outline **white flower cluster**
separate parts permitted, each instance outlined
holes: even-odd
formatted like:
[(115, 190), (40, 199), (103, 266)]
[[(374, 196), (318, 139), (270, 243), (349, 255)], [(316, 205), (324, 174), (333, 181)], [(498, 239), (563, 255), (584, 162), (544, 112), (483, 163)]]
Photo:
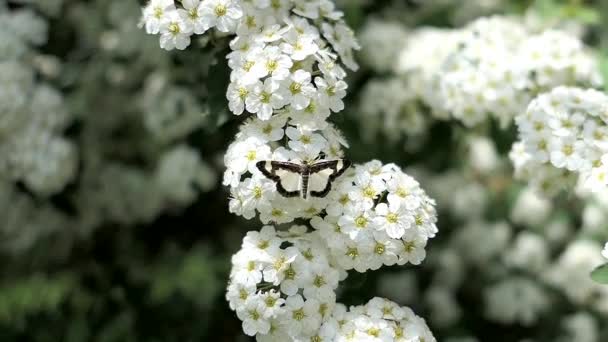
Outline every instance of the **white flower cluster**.
[(354, 173), (344, 176), (328, 199), (329, 203), (325, 210), (327, 215), (312, 217), (311, 224), (321, 235), (327, 243), (336, 264), (347, 270), (354, 269), (360, 272), (377, 269), (384, 265), (403, 265), (407, 263), (420, 264), (426, 255), (425, 248), (428, 240), (437, 234), (435, 203), (420, 187), (418, 182), (404, 173), (394, 164), (383, 165), (376, 160), (356, 167)]
[(587, 306), (604, 314), (608, 314), (608, 287), (594, 282), (588, 275), (595, 267), (599, 266), (605, 262), (601, 255), (602, 248), (600, 244), (594, 241), (588, 240), (575, 240), (568, 245), (551, 267), (544, 272), (543, 277), (545, 280), (564, 293), (568, 299), (577, 305)]
[(486, 303), (485, 305), (488, 316), (495, 321), (507, 324), (517, 322), (525, 326), (529, 326), (535, 324), (541, 315), (549, 309), (549, 302), (543, 292), (543, 290), (535, 281), (524, 278), (512, 277), (487, 289), (484, 294)]
[(602, 84), (596, 60), (584, 47), (580, 40), (561, 31), (548, 30), (537, 35), (532, 34), (519, 22), (501, 17), (480, 18), (463, 29), (458, 48), (446, 59), (439, 76), (440, 97), (443, 110), (451, 111), (452, 116), (460, 120), (467, 126), (472, 126), (481, 122), (491, 114), (504, 126), (510, 123), (513, 117), (523, 111), (533, 95), (560, 85), (587, 85), (596, 86)]
[(244, 239), (240, 250), (232, 258), (232, 268), (226, 297), (231, 307), (243, 322), (243, 331), (250, 336), (258, 335), (258, 340), (286, 341), (310, 338), (317, 333), (322, 323), (330, 317), (336, 305), (336, 290), (339, 280), (344, 278), (345, 274), (330, 264), (329, 256), (321, 239), (316, 233), (307, 233), (305, 227), (293, 226), (288, 233), (276, 232), (273, 226), (265, 226), (259, 231), (249, 232)]
[(520, 140), (514, 145), (510, 156), (515, 167), (516, 176), (530, 180), (531, 184), (546, 192), (555, 191), (571, 185), (579, 178), (586, 188), (596, 190), (604, 188), (608, 182), (608, 161), (604, 156), (608, 150), (608, 96), (596, 90), (565, 87), (557, 87), (550, 92), (542, 94), (531, 102), (526, 112), (516, 117)]
[[(214, 26), (219, 32), (236, 33), (236, 37), (230, 43), (233, 52), (228, 55), (228, 64), (232, 70), (231, 81), (227, 94), (231, 111), (238, 115), (246, 111), (257, 114), (261, 120), (267, 120), (279, 109), (289, 112), (292, 119), (311, 129), (324, 128), (315, 126), (324, 122), (331, 112), (341, 111), (344, 106), (342, 100), (347, 86), (343, 79), (346, 73), (337, 61), (338, 56), (345, 65), (352, 69), (358, 68), (353, 57), (353, 49), (360, 49), (353, 33), (341, 19), (343, 13), (334, 9), (334, 3), (328, 0), (310, 1), (293, 0), (248, 2), (236, 0), (191, 0), (182, 2), (183, 8), (177, 8), (172, 0), (152, 0), (144, 10), (144, 23), (148, 33), (161, 33), (161, 47), (184, 49), (190, 42), (190, 34), (202, 34)], [(309, 20), (316, 21), (314, 26)]]
[(343, 304), (337, 304), (335, 291), (340, 280), (346, 277), (346, 272), (332, 266), (330, 257), (321, 236), (317, 232), (307, 233), (305, 227), (295, 225), (287, 232), (277, 232), (273, 226), (265, 226), (258, 232), (249, 232), (244, 239), (240, 251), (233, 255), (230, 282), (226, 296), (232, 308), (243, 322), (243, 330), (247, 335), (256, 336), (258, 341), (348, 341), (435, 341), (425, 322), (410, 310), (384, 299), (374, 298), (364, 306), (352, 307), (349, 311)]
[[(502, 127), (509, 125), (515, 116), (523, 112), (530, 101), (535, 95), (561, 85), (597, 87), (602, 84), (598, 65), (594, 57), (584, 46), (579, 38), (555, 29), (536, 33), (534, 27), (529, 27), (521, 20), (499, 16), (478, 18), (462, 28), (452, 29), (421, 28), (396, 35), (397, 29), (387, 25), (380, 26), (371, 19), (362, 38), (373, 36), (382, 43), (377, 42), (373, 46), (389, 45), (402, 46), (402, 50), (390, 65), (400, 80), (373, 78), (364, 88), (360, 111), (364, 118), (362, 132), (373, 135), (377, 131), (382, 131), (395, 142), (398, 135), (420, 136), (431, 123), (431, 118), (442, 119), (453, 117), (469, 127), (477, 125), (492, 117), (499, 121)], [(363, 56), (378, 55), (377, 48), (363, 49)], [(405, 36), (400, 44), (392, 43), (395, 36)], [(364, 58), (368, 65), (376, 69), (374, 59)], [(382, 54), (392, 54), (392, 49), (382, 49)], [(379, 123), (371, 126), (371, 134), (367, 124), (375, 121)], [(396, 34), (380, 34), (386, 31)]]
[(64, 106), (63, 99), (60, 93), (43, 82), (36, 81), (39, 78), (44, 79), (44, 75), (39, 75), (35, 60), (44, 61), (49, 58), (39, 54), (35, 47), (47, 41), (47, 23), (33, 11), (28, 9), (12, 10), (0, 7), (0, 177), (16, 181), (23, 181), (30, 190), (44, 196), (57, 193), (74, 177), (77, 161), (77, 157), (74, 145), (62, 136), (62, 132), (70, 122), (70, 118)]
[(320, 338), (312, 341), (334, 341), (338, 342), (357, 341), (366, 341), (409, 342), (420, 341), (432, 342), (436, 341), (424, 319), (414, 314), (412, 310), (406, 307), (401, 307), (397, 304), (386, 299), (375, 297), (366, 304), (361, 306), (353, 306), (348, 310), (343, 304), (337, 304), (330, 320), (321, 327), (319, 335)]
[[(161, 47), (183, 49), (190, 44), (190, 35), (204, 33), (214, 27), (221, 33), (237, 33), (230, 45), (232, 51), (227, 57), (232, 72), (226, 96), (231, 110), (236, 116), (246, 112), (257, 115), (246, 120), (224, 157), (226, 168), (223, 183), (231, 188), (230, 211), (248, 219), (258, 217), (265, 226), (260, 232), (248, 233), (239, 252), (234, 255), (227, 297), (231, 307), (243, 322), (243, 331), (261, 341), (340, 341), (344, 340), (435, 341), (425, 323), (408, 310), (387, 301), (375, 299), (365, 306), (346, 311), (344, 306), (336, 304), (335, 290), (350, 268), (361, 272), (387, 265), (411, 263), (418, 264), (424, 259), (427, 240), (437, 233), (435, 205), (414, 179), (406, 175), (395, 165), (373, 161), (349, 170), (332, 184), (333, 189), (327, 197), (310, 199), (286, 198), (279, 194), (273, 181), (267, 179), (257, 167), (256, 162), (267, 160), (312, 163), (317, 160), (342, 158), (347, 144), (339, 131), (327, 121), (331, 113), (343, 110), (347, 86), (343, 80), (346, 75), (341, 63), (351, 69), (357, 68), (352, 55), (359, 45), (331, 1), (273, 0), (240, 1), (236, 0), (183, 0), (179, 6), (170, 0), (153, 0), (143, 9), (143, 23), (148, 33), (160, 33)], [(287, 231), (276, 231), (274, 226), (292, 222), (297, 219), (308, 225), (293, 226)], [(177, 186), (174, 198), (189, 197), (189, 193)], [(161, 167), (161, 174), (175, 172)]]
[(372, 18), (366, 22), (358, 37), (361, 43), (362, 49), (360, 54), (363, 62), (377, 72), (387, 72), (392, 71), (395, 60), (403, 50), (407, 40), (407, 32), (404, 26), (398, 22), (388, 21), (377, 18)]
[[(262, 223), (288, 223), (298, 218), (310, 219), (312, 226), (318, 230), (325, 240), (338, 265), (347, 270), (354, 269), (361, 272), (387, 265), (411, 263), (418, 264), (425, 258), (425, 247), (428, 239), (434, 237), (437, 231), (435, 205), (413, 178), (405, 174), (394, 164), (384, 165), (378, 161), (373, 161), (350, 170), (334, 182), (332, 191), (327, 197), (310, 200), (298, 198), (286, 198), (277, 193), (274, 183), (263, 175), (254, 165), (261, 160), (312, 161), (319, 157), (338, 158), (344, 156), (341, 148), (345, 143), (339, 132), (332, 125), (321, 131), (312, 132), (290, 124), (284, 115), (275, 115), (267, 122), (254, 117), (243, 125), (234, 143), (230, 145), (225, 157), (227, 168), (223, 184), (231, 186), (230, 211), (251, 220), (258, 215)], [(283, 140), (287, 140), (286, 147), (278, 143)]]

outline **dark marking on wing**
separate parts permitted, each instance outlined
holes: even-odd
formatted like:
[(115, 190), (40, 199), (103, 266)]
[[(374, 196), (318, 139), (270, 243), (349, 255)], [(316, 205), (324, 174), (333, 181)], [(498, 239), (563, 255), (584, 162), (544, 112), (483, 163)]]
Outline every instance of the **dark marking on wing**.
[(264, 176), (275, 182), (277, 192), (283, 196), (288, 198), (301, 196), (301, 191), (287, 191), (284, 187), (281, 182), (281, 178), (275, 172), (280, 169), (289, 171), (290, 172), (300, 174), (302, 173), (302, 166), (297, 164), (288, 162), (270, 161), (271, 168), (269, 171), (266, 167), (267, 161), (260, 161), (256, 163), (256, 167), (261, 171)]
[(332, 182), (341, 175), (352, 165), (351, 161), (344, 159), (342, 162), (342, 167), (338, 170), (338, 165), (340, 162), (340, 160), (322, 161), (312, 165), (310, 168), (310, 172), (311, 174), (320, 172), (326, 169), (332, 169), (333, 173), (329, 177), (328, 181), (325, 188), (320, 191), (311, 191), (311, 196), (318, 197), (325, 197), (331, 191), (332, 187)]

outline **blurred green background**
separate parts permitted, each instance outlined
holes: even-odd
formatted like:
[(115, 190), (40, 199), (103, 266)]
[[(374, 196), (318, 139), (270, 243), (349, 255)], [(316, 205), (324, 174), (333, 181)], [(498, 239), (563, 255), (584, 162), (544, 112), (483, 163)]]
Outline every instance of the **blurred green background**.
[[(48, 22), (48, 40), (36, 48), (36, 53), (56, 59), (61, 66), (58, 74), (37, 76), (61, 92), (72, 119), (63, 134), (79, 146), (94, 145), (102, 164), (111, 163), (142, 173), (152, 170), (160, 158), (158, 152), (178, 143), (193, 147), (213, 171), (212, 184), (196, 191), (196, 197), (186, 205), (169, 205), (146, 219), (121, 220), (106, 216), (83, 228), (82, 201), (89, 196), (109, 196), (110, 203), (124, 196), (133, 199), (126, 211), (137, 211), (138, 203), (145, 207), (148, 189), (145, 183), (118, 181), (109, 193), (94, 188), (86, 197), (81, 191), (85, 170), (97, 166), (88, 159), (89, 149), (81, 148), (76, 176), (63, 191), (48, 197), (40, 196), (18, 181), (11, 181), (11, 188), (31, 204), (31, 209), (19, 212), (25, 217), (11, 221), (8, 214), (0, 217), (0, 240), (9, 241), (12, 230), (31, 231), (33, 243), (16, 251), (8, 247), (0, 250), (0, 341), (245, 341), (239, 321), (223, 299), (232, 254), (237, 251), (245, 232), (261, 227), (254, 221), (244, 221), (228, 212), (228, 192), (221, 186), (222, 156), (244, 118), (229, 114), (225, 95), (229, 74), (225, 59), (228, 37), (203, 37), (184, 52), (164, 52), (158, 46), (158, 39), (137, 28), (142, 0), (26, 0), (5, 3), (6, 12), (30, 9)], [(361, 139), (357, 112), (359, 92), (369, 79), (378, 75), (364, 66), (349, 77), (349, 95), (345, 112), (331, 118), (345, 133), (351, 146), (348, 157), (356, 162), (378, 159), (404, 166), (421, 165), (437, 174), (462, 164), (463, 146), (457, 142), (466, 128), (452, 122), (434, 123), (422, 148), (413, 152), (403, 149), (407, 139), (388, 145), (379, 137), (372, 144)], [(454, 19), (452, 12), (462, 4), (457, 1), (359, 1), (340, 0), (348, 22), (357, 32), (369, 17), (391, 18), (411, 27), (426, 25), (454, 27), (471, 18)], [(608, 2), (542, 1), (504, 1), (472, 16), (499, 13), (521, 14), (533, 6), (548, 18), (569, 18), (589, 26), (586, 42), (600, 51), (604, 70), (608, 70)], [(551, 330), (551, 318), (533, 327), (506, 326), (488, 322), (483, 316), (474, 285), (468, 292), (459, 294), (459, 302), (468, 314), (457, 330), (473, 334), (483, 341), (516, 341), (537, 331)], [(428, 286), (433, 266), (426, 261), (422, 266), (393, 267), (363, 274), (350, 273), (338, 300), (350, 305), (364, 303), (377, 292), (379, 275), (410, 269), (420, 289)], [(47, 235), (37, 232), (46, 221), (29, 224), (42, 207), (63, 213), (67, 222)], [(496, 193), (489, 217), (504, 217), (519, 187), (514, 186), (504, 193)], [(493, 137), (501, 154), (506, 154), (515, 138), (515, 129), (501, 131), (493, 124), (485, 131)], [(167, 133), (170, 122), (150, 123), (149, 111), (184, 113), (175, 128), (179, 133)], [(429, 254), (450, 236), (454, 219), (439, 212), (440, 236), (430, 242)], [(406, 302), (423, 318), (429, 310), (422, 301)], [(151, 90), (155, 76), (165, 81), (159, 92)], [(4, 201), (0, 213), (14, 211), (13, 201)], [(434, 329), (439, 341), (455, 332)]]

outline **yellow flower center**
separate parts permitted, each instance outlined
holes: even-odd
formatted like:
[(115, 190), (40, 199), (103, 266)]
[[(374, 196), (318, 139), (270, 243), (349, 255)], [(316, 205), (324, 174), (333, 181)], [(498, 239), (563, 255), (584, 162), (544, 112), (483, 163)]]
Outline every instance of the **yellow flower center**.
[(357, 258), (359, 255), (358, 250), (355, 248), (349, 248), (351, 247), (347, 248), (347, 251), (345, 255), (346, 255), (352, 258), (353, 259)]
[(368, 198), (373, 198), (376, 196), (376, 192), (371, 186), (367, 186), (367, 187), (363, 189), (363, 195)]
[(294, 95), (300, 94), (302, 85), (301, 84), (296, 82), (292, 82), (290, 86), (289, 87), (290, 92)]
[(299, 141), (303, 143), (304, 144), (310, 144), (311, 142), (311, 137), (306, 135), (302, 135), (299, 139)]
[(366, 227), (368, 223), (368, 219), (362, 216), (358, 216), (354, 221), (356, 227), (361, 229)]
[(328, 95), (328, 96), (332, 97), (336, 95), (336, 90), (334, 86), (331, 86), (327, 88), (326, 92)]
[(385, 253), (385, 245), (378, 243), (377, 243), (374, 249), (374, 252), (379, 255), (381, 255)]
[(263, 127), (262, 132), (267, 135), (271, 133), (273, 129), (273, 126), (269, 124), (267, 124), (267, 125)]
[(181, 30), (178, 24), (176, 23), (171, 23), (168, 28), (169, 32), (174, 35), (175, 35), (179, 34)]
[(271, 98), (271, 94), (267, 92), (262, 92), (260, 95), (260, 100), (261, 102), (266, 104), (270, 103)]
[(243, 69), (248, 72), (252, 69), (251, 68), (255, 65), (255, 62), (253, 61), (246, 61), (243, 66)]
[(239, 97), (241, 100), (245, 100), (245, 99), (249, 93), (249, 92), (246, 88), (242, 87), (241, 87), (238, 89)]
[(263, 240), (259, 242), (257, 246), (258, 248), (263, 250), (269, 247), (269, 241), (267, 240)]
[(408, 253), (410, 253), (414, 251), (415, 249), (415, 243), (412, 241), (407, 241), (403, 243), (404, 247), (404, 250)]
[(256, 321), (262, 316), (256, 311), (258, 310), (252, 310), (248, 312), (250, 313), (249, 314), (252, 319)]
[(303, 320), (306, 316), (303, 309), (299, 309), (292, 312), (292, 318), (298, 321), (299, 321)]
[(256, 199), (260, 199), (262, 196), (263, 192), (261, 187), (260, 186), (256, 186), (253, 190), (254, 198)]
[(319, 288), (326, 284), (326, 282), (322, 276), (318, 275), (314, 278), (313, 285)]
[(271, 296), (268, 296), (264, 301), (267, 307), (274, 307), (277, 301), (277, 299)]
[(393, 213), (389, 213), (386, 217), (387, 222), (393, 224), (397, 223), (399, 218), (397, 214)]
[(267, 60), (266, 66), (267, 70), (271, 73), (275, 71), (278, 67), (278, 62), (275, 60), (269, 60), (268, 62)]
[(246, 290), (242, 289), (239, 292), (239, 298), (242, 300), (246, 300), (248, 298), (248, 294)]
[(153, 13), (155, 14), (153, 14), (155, 18), (160, 19), (163, 15), (164, 12), (162, 8), (160, 7), (155, 7)]
[(378, 328), (371, 328), (366, 331), (368, 335), (376, 337), (376, 338), (379, 337), (380, 331)]
[(281, 256), (283, 257), (278, 258), (273, 264), (273, 266), (275, 270), (278, 270), (284, 267), (286, 263), (285, 257)]
[(287, 270), (285, 270), (285, 279), (290, 280), (294, 280), (296, 275), (296, 273), (291, 264)]
[(216, 6), (214, 10), (216, 16), (219, 17), (225, 16), (227, 12), (227, 9), (225, 5), (221, 4), (220, 4)]

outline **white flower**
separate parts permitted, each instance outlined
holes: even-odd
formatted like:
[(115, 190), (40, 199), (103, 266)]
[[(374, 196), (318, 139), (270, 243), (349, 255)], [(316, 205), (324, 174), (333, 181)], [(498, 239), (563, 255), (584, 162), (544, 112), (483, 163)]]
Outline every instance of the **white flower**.
[(191, 27), (194, 34), (203, 34), (209, 29), (209, 25), (201, 17), (201, 9), (202, 9), (200, 0), (182, 0), (181, 2), (184, 9), (178, 9), (178, 13), (184, 22), (188, 23), (189, 27)]
[(243, 240), (242, 248), (246, 250), (250, 250), (254, 253), (257, 253), (256, 258), (263, 259), (272, 254), (276, 253), (280, 247), (281, 241), (277, 236), (273, 226), (263, 226), (260, 231), (249, 231)]
[(408, 262), (415, 265), (419, 265), (426, 256), (425, 248), (427, 241), (427, 239), (423, 237), (416, 237), (411, 239), (407, 239), (403, 241), (403, 245), (398, 255), (399, 259), (398, 265), (402, 265)]
[(232, 310), (236, 310), (245, 306), (246, 302), (253, 296), (255, 295), (256, 290), (256, 286), (252, 284), (241, 283), (231, 282), (228, 286), (226, 296)]
[(237, 309), (237, 316), (244, 322), (242, 323), (243, 331), (249, 336), (253, 336), (258, 333), (265, 334), (270, 330), (270, 323), (264, 316), (264, 303), (256, 297), (247, 301), (244, 307)]
[(281, 294), (275, 290), (270, 290), (260, 295), (260, 300), (264, 303), (263, 308), (263, 317), (268, 318), (275, 317), (282, 313), (282, 306), (286, 301), (280, 297)]
[(231, 278), (236, 282), (240, 284), (254, 285), (260, 283), (262, 279), (262, 270), (263, 266), (262, 263), (257, 260), (258, 254), (244, 248), (232, 257), (232, 261), (233, 267), (231, 273)]
[(200, 6), (199, 14), (206, 28), (208, 29), (215, 26), (220, 32), (230, 32), (235, 30), (239, 20), (243, 16), (243, 12), (238, 1), (232, 0), (204, 0)]
[(287, 298), (286, 302), (284, 307), (287, 313), (284, 317), (283, 323), (291, 334), (296, 335), (301, 334), (305, 336), (317, 330), (321, 323), (321, 317), (318, 311), (318, 302), (312, 299), (304, 300), (301, 295), (296, 295)]
[(313, 298), (320, 301), (324, 301), (328, 300), (335, 301), (335, 294), (334, 290), (337, 288), (339, 279), (339, 272), (322, 263), (313, 263), (311, 266), (310, 274), (302, 287), (304, 288), (304, 296), (308, 299)]
[(148, 4), (143, 10), (143, 20), (145, 24), (145, 29), (148, 34), (156, 34), (160, 32), (162, 23), (167, 19), (168, 15), (175, 11), (175, 6), (173, 0), (151, 0)]
[(300, 129), (290, 126), (285, 131), (285, 133), (289, 139), (288, 146), (294, 151), (299, 152), (306, 157), (311, 160), (317, 157), (321, 151), (327, 146), (327, 140), (321, 135), (314, 131), (300, 128)]
[(320, 97), (319, 93), (311, 97), (307, 106), (301, 110), (291, 111), (292, 123), (308, 129), (321, 130), (328, 127), (327, 119), (331, 113), (329, 109), (326, 105), (319, 101)]
[(358, 205), (347, 208), (344, 214), (340, 218), (338, 222), (343, 232), (349, 235), (349, 237), (354, 240), (362, 237), (371, 237), (371, 230), (375, 228), (374, 219), (374, 213), (366, 208)]
[(341, 112), (344, 108), (344, 104), (342, 100), (346, 95), (347, 84), (343, 81), (330, 78), (325, 79), (320, 77), (315, 77), (315, 83), (320, 93), (320, 103), (325, 106), (330, 108), (334, 112)]
[(410, 211), (406, 210), (405, 205), (400, 202), (393, 202), (388, 205), (384, 203), (378, 204), (375, 209), (376, 213), (375, 223), (376, 229), (385, 230), (389, 237), (396, 239), (401, 238), (404, 234), (406, 229), (410, 229), (414, 221)]
[(243, 113), (245, 108), (245, 102), (248, 97), (253, 90), (255, 84), (251, 83), (242, 82), (241, 80), (236, 80), (235, 82), (231, 82), (228, 87), (226, 96), (229, 101), (228, 107), (234, 114), (239, 115)]
[(184, 50), (190, 43), (191, 30), (188, 26), (176, 12), (172, 12), (161, 22), (159, 30), (161, 34), (160, 39), (160, 47), (167, 50), (173, 50), (175, 47), (179, 50)]
[(315, 43), (315, 39), (314, 35), (306, 33), (302, 33), (298, 32), (295, 28), (291, 28), (284, 36), (284, 40), (285, 42), (281, 44), (282, 51), (289, 55), (293, 60), (297, 61), (301, 61), (305, 59), (309, 56), (314, 55), (319, 49), (318, 45)]
[(340, 56), (344, 64), (352, 70), (356, 71), (358, 68), (358, 64), (354, 61), (353, 50), (358, 50), (362, 47), (360, 47), (352, 30), (347, 25), (342, 22), (339, 22), (334, 25), (323, 23), (322, 28), (324, 37), (329, 41)]
[(270, 142), (279, 141), (284, 137), (285, 133), (284, 127), (286, 123), (287, 119), (286, 115), (277, 114), (272, 116), (270, 119), (265, 121), (254, 119), (246, 123), (242, 128), (243, 133), (249, 136), (257, 138), (263, 141)]
[(299, 254), (298, 250), (294, 247), (288, 247), (287, 249), (275, 251), (270, 254), (269, 264), (263, 269), (264, 281), (279, 285), (285, 277), (285, 270), (289, 268), (291, 263), (293, 263)]
[(602, 252), (602, 256), (604, 256), (604, 258), (608, 259), (608, 243), (606, 243)]
[(257, 116), (262, 120), (269, 120), (273, 114), (273, 110), (282, 108), (287, 102), (280, 91), (279, 93), (280, 84), (278, 81), (272, 78), (267, 78), (263, 83), (258, 81), (256, 84), (254, 84), (245, 101), (247, 110), (252, 113), (257, 113)]
[(290, 68), (294, 65), (290, 57), (282, 53), (280, 49), (276, 46), (267, 46), (261, 53), (259, 56), (259, 61), (252, 67), (261, 69), (255, 74), (259, 74), (262, 77), (269, 75), (276, 80), (285, 80), (290, 74)]
[(374, 202), (386, 189), (386, 184), (379, 178), (371, 176), (368, 172), (362, 172), (358, 170), (358, 173), (355, 180), (355, 190), (351, 192), (349, 196), (352, 200), (366, 209), (370, 209), (374, 206)]
[(230, 146), (225, 157), (225, 163), (228, 169), (238, 175), (240, 175), (248, 171), (252, 174), (259, 171), (255, 165), (258, 161), (268, 159), (271, 155), (270, 147), (257, 138), (252, 137), (246, 139), (243, 141), (237, 141)]
[(316, 94), (316, 89), (311, 84), (311, 75), (309, 72), (299, 69), (286, 80), (281, 88), (284, 89), (285, 95), (284, 93), (285, 98), (295, 110), (303, 110), (310, 104), (311, 98)]

